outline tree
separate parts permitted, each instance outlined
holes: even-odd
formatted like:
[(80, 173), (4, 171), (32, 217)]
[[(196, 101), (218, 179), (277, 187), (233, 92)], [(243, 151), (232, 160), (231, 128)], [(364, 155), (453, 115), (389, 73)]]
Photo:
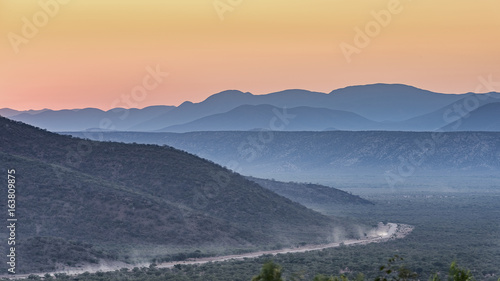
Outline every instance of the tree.
[[(455, 261), (451, 264), (449, 273), (448, 278), (449, 281), (475, 281), (475, 279), (470, 272), (471, 271), (457, 266)], [(431, 280), (434, 281), (442, 281), (436, 273), (432, 278)]]
[(470, 271), (464, 268), (461, 268), (457, 266), (455, 261), (451, 264), (449, 276), (448, 280), (459, 281), (474, 281), (475, 279), (472, 275)]
[(384, 265), (379, 268), (380, 272), (384, 275), (376, 278), (375, 281), (386, 281), (390, 280), (401, 281), (418, 280), (418, 275), (414, 272), (407, 268), (403, 265), (398, 267), (394, 264), (398, 261), (402, 261), (404, 259), (396, 255), (389, 259), (387, 265)]
[[(383, 265), (379, 269), (383, 276), (376, 277), (374, 281), (410, 281), (419, 280), (417, 274), (404, 266), (397, 266), (396, 263), (404, 259), (396, 255), (389, 259), (387, 265)], [(271, 261), (264, 264), (260, 274), (252, 279), (252, 281), (284, 281), (281, 277), (281, 267)], [(469, 270), (457, 266), (455, 261), (450, 266), (448, 281), (476, 281)], [(343, 275), (339, 276), (327, 276), (319, 274), (314, 277), (313, 281), (349, 281), (348, 277)], [(366, 277), (362, 274), (358, 274), (354, 280), (355, 281), (364, 281)], [(434, 281), (441, 281), (441, 279), (437, 273), (429, 280)], [(303, 276), (292, 276), (291, 280), (297, 280), (302, 279)]]
[(284, 281), (281, 277), (281, 273), (282, 267), (276, 264), (272, 261), (269, 261), (263, 265), (261, 271), (259, 275), (253, 277), (251, 281)]

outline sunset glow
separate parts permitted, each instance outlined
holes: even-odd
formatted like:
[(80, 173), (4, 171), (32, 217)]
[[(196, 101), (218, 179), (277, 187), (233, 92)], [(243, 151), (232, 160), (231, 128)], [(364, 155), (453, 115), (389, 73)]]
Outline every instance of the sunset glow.
[[(160, 67), (168, 76), (136, 103), (136, 108), (159, 104), (177, 105), (187, 100), (198, 102), (217, 92), (232, 89), (261, 94), (293, 88), (325, 92), (349, 85), (377, 83), (402, 83), (433, 91), (448, 93), (463, 93), (476, 90), (479, 76), (500, 77), (500, 16), (500, 1), (365, 0), (361, 1), (343, 0), (328, 1), (322, 0), (240, 0), (185, 0), (153, 1), (42, 0), (38, 1), (0, 1), (0, 32), (3, 36), (0, 45), (0, 108), (7, 107), (20, 110), (49, 108), (53, 109), (93, 107), (107, 109), (117, 105), (114, 101), (143, 83), (149, 68)], [(356, 27), (363, 31), (380, 11), (389, 9), (390, 5), (398, 6), (400, 13), (392, 13), (386, 24), (378, 23), (381, 30), (371, 30), (375, 34), (363, 48), (355, 47)], [(347, 59), (340, 47), (343, 42), (359, 50)]]

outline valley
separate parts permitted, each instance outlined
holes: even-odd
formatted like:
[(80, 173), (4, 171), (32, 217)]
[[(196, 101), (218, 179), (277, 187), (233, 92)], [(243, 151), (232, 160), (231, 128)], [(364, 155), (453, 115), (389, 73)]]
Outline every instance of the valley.
[[(109, 271), (109, 267), (100, 268), (102, 272), (80, 274), (76, 277), (86, 280), (101, 280), (107, 278), (154, 278), (172, 280), (219, 281), (250, 280), (267, 260), (272, 260), (282, 265), (285, 279), (300, 273), (307, 280), (312, 280), (314, 274), (337, 275), (341, 272), (352, 278), (363, 272), (367, 278), (377, 276), (378, 270), (375, 265), (384, 265), (387, 259), (397, 254), (405, 259), (401, 263), (419, 274), (420, 278), (426, 280), (433, 273), (446, 274), (451, 262), (455, 261), (471, 270), (477, 280), (496, 281), (500, 274), (496, 261), (500, 258), (500, 241), (499, 230), (500, 193), (490, 191), (477, 191), (473, 192), (450, 190), (433, 191), (428, 189), (424, 191), (377, 189), (372, 188), (361, 193), (363, 197), (375, 203), (375, 205), (349, 206), (332, 206), (321, 211), (341, 217), (349, 217), (354, 222), (367, 224), (376, 227), (379, 221), (396, 221), (414, 226), (413, 231), (403, 239), (397, 239), (382, 243), (373, 243), (355, 246), (342, 246), (315, 251), (310, 251), (299, 253), (281, 253), (274, 255), (267, 254), (261, 257), (193, 264), (179, 262), (167, 263), (168, 267), (133, 267), (127, 264), (128, 270)], [(92, 272), (92, 268), (85, 268), (86, 271)], [(64, 274), (59, 277), (64, 280)]]

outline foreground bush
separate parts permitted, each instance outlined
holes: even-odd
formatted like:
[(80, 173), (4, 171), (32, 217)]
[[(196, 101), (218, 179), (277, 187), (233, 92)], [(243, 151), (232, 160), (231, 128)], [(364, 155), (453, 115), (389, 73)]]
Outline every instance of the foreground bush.
[[(418, 274), (405, 267), (404, 265), (397, 266), (396, 263), (404, 259), (396, 255), (392, 258), (389, 259), (387, 265), (380, 266), (379, 271), (380, 275), (373, 280), (377, 281), (416, 281), (420, 280)], [(276, 264), (271, 260), (263, 265), (260, 274), (252, 278), (252, 281), (285, 281), (282, 277), (282, 269), (280, 265)], [(447, 279), (448, 281), (475, 281), (475, 280), (470, 271), (464, 268), (460, 268), (454, 261), (450, 267)], [(336, 276), (332, 276), (316, 275), (312, 281), (350, 281), (349, 278), (344, 275)], [(358, 274), (353, 281), (366, 281), (364, 274)], [(431, 281), (441, 281), (446, 279), (442, 279), (440, 275), (434, 274), (431, 279)], [(289, 280), (294, 281), (303, 280), (300, 276), (298, 277), (294, 276)]]

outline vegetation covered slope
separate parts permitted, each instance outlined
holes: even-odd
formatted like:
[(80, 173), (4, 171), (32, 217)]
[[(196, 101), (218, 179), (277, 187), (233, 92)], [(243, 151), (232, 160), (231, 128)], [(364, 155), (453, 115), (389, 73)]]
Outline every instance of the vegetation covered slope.
[(278, 195), (239, 175), (208, 161), (170, 147), (161, 147), (154, 145), (121, 144), (90, 141), (55, 134), (0, 117), (0, 154), (2, 170), (17, 169), (18, 215), (24, 219), (19, 229), (19, 237), (25, 239), (36, 237), (54, 237), (85, 242), (100, 246), (123, 248), (137, 248), (141, 245), (162, 245), (168, 247), (198, 246), (249, 247), (304, 242), (320, 242), (328, 240), (336, 224), (334, 220)]
[[(319, 182), (323, 178), (334, 179), (337, 184), (344, 181), (348, 184), (355, 182), (362, 176), (368, 177), (369, 183), (386, 184), (388, 175), (392, 182), (399, 184), (408, 180), (416, 181), (428, 176), (446, 176), (461, 180), (469, 176), (498, 176), (500, 169), (500, 132), (390, 132), (378, 131), (356, 132), (339, 131), (321, 132), (284, 132), (280, 131), (244, 132), (231, 132), (195, 132), (179, 134), (173, 133), (139, 133), (131, 132), (101, 133), (95, 135), (107, 140), (144, 143), (166, 144), (195, 154), (220, 164), (231, 166), (243, 174), (263, 178), (274, 178), (279, 180), (310, 181)], [(73, 133), (79, 137), (86, 133)]]
[(246, 177), (250, 180), (253, 181), (266, 188), (293, 201), (313, 209), (320, 208), (323, 206), (331, 206), (349, 204), (373, 204), (373, 203), (360, 197), (338, 189), (326, 186), (315, 184), (288, 182), (282, 182), (273, 180), (261, 179), (253, 177)]

